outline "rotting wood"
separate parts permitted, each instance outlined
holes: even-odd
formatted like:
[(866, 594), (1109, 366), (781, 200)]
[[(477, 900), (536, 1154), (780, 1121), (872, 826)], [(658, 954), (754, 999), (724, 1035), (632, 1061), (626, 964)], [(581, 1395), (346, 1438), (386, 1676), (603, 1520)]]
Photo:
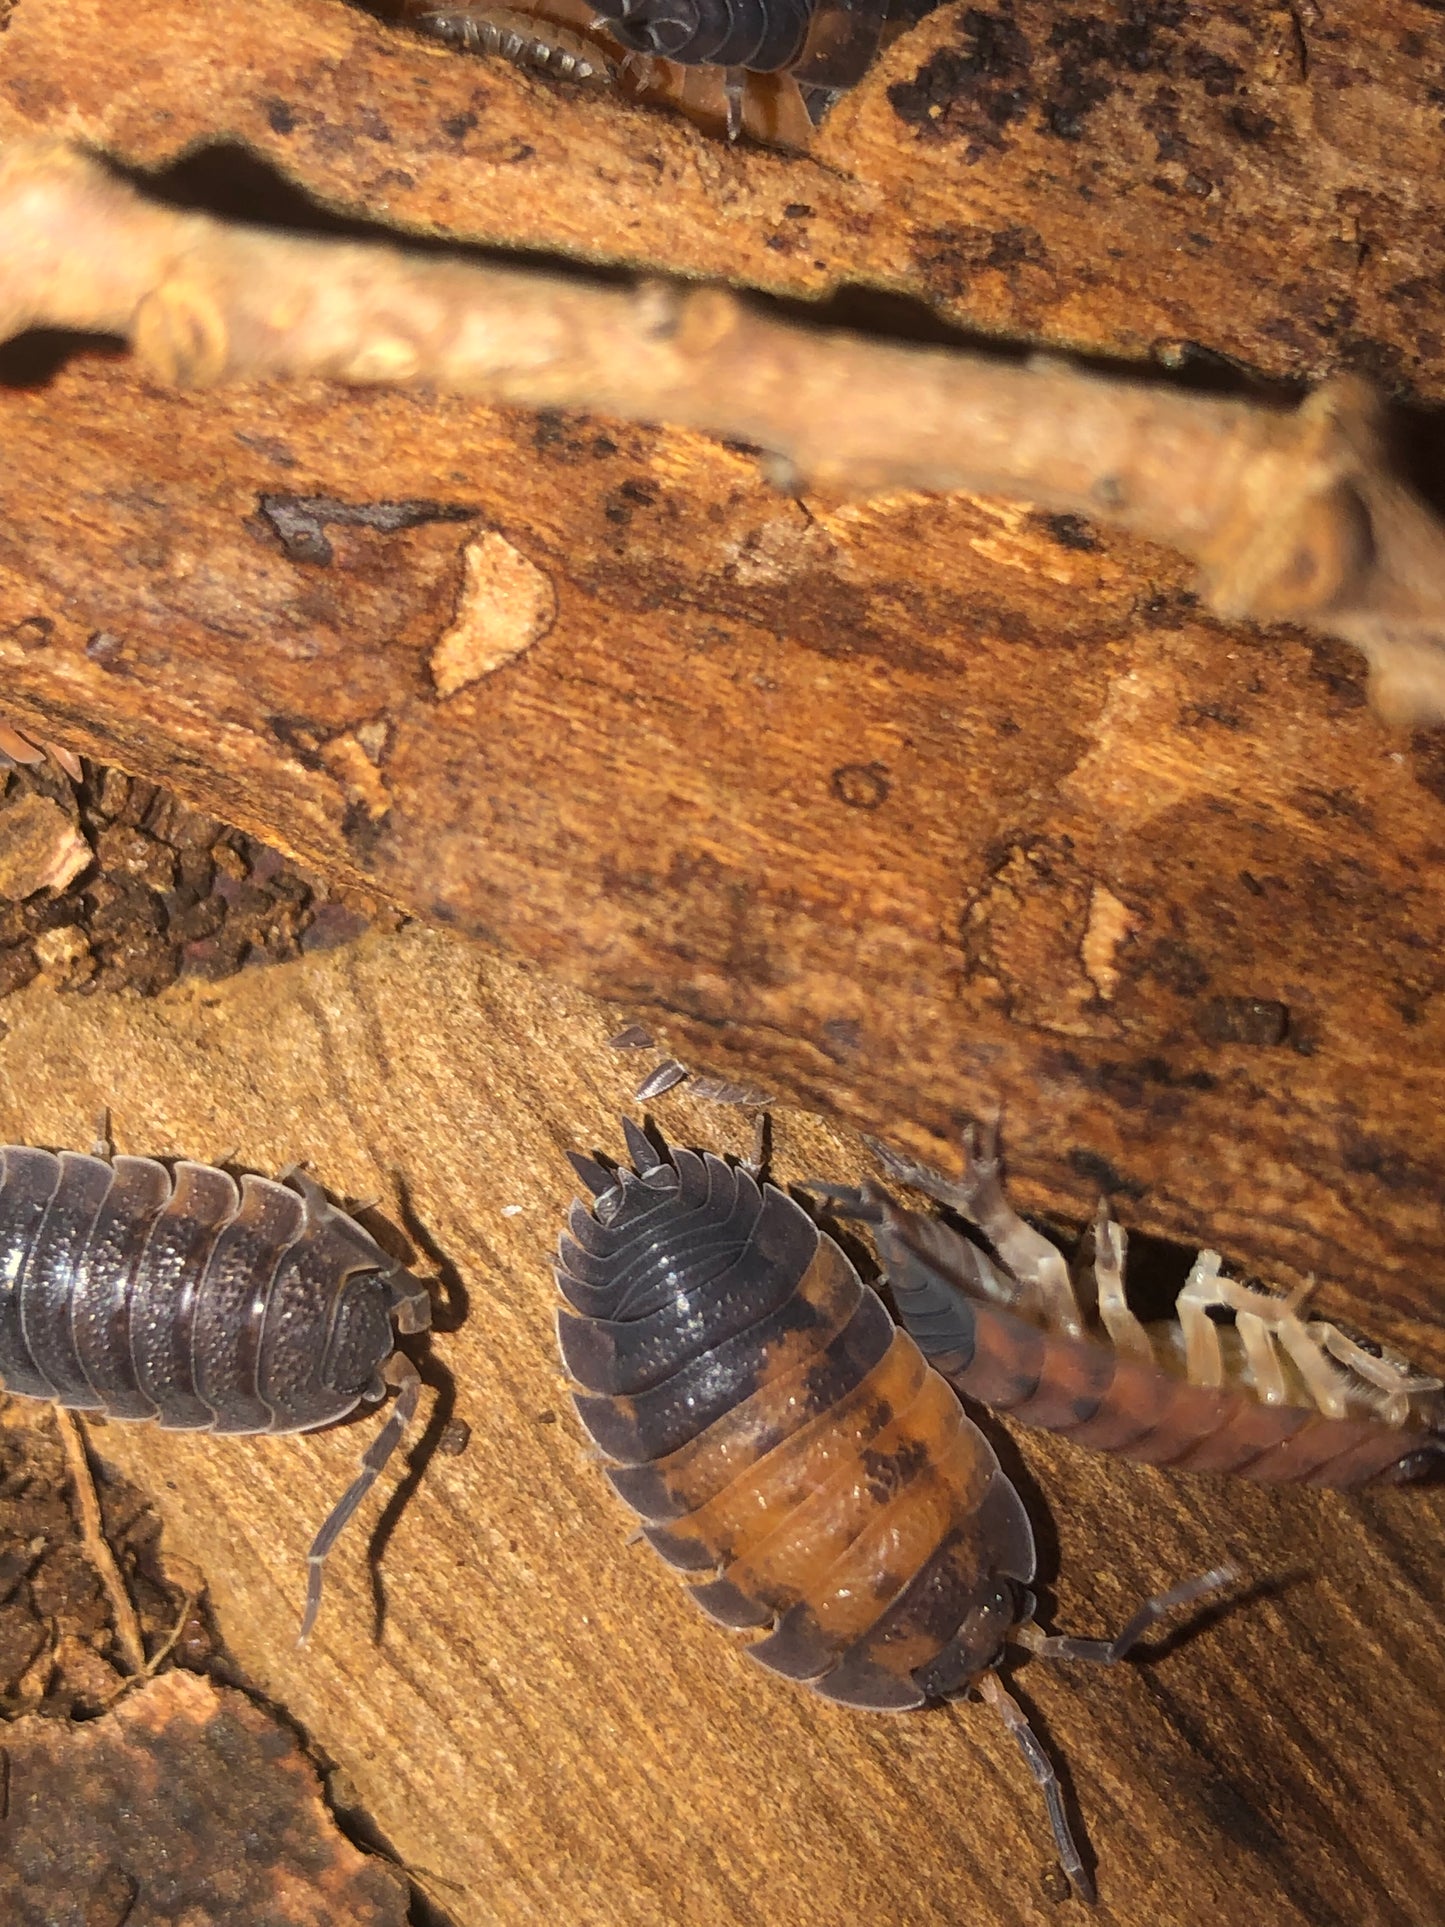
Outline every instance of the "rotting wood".
[[(1011, 1167), (1030, 1203), (1086, 1215), (1100, 1186), (1129, 1201), (1136, 1226), (1222, 1244), (1270, 1277), (1321, 1276), (1323, 1316), (1367, 1298), (1381, 1334), (1423, 1362), (1440, 1361), (1441, 986), (1443, 739), (1389, 732), (1364, 713), (1357, 668), (1330, 645), (1221, 627), (1200, 617), (1174, 558), (1070, 518), (899, 491), (860, 507), (779, 498), (745, 454), (688, 432), (313, 385), (167, 397), (122, 363), (85, 356), (3, 398), (9, 462), (0, 484), (0, 657), (15, 718), (37, 733), (167, 779), (190, 799), (337, 873), (651, 1011), (685, 1056), (854, 1116), (938, 1158), (959, 1118), (1006, 1103)], [(1340, 87), (1342, 43), (1311, 33), (1311, 71), (1249, 59), (1229, 95), (1184, 74), (1239, 51), (1228, 24), (1157, 40), (1177, 70), (1121, 79), (1067, 142), (1042, 127), (1056, 66), (1042, 9), (1019, 10), (1034, 105), (974, 155), (957, 93), (935, 135), (891, 106), (889, 92), (972, 33), (959, 11), (923, 23), (834, 115), (807, 161), (719, 147), (685, 125), (430, 50), (339, 6), (272, 0), (232, 13), (86, 0), (61, 13), (21, 0), (0, 57), (0, 133), (76, 133), (135, 163), (160, 167), (195, 145), (241, 140), (339, 212), (812, 294), (851, 280), (921, 296), (971, 324), (1134, 354), (1191, 341), (1276, 374), (1317, 377), (1362, 354), (1423, 398), (1445, 387), (1415, 286), (1438, 271), (1437, 179), (1424, 165), (1435, 49), (1404, 53), (1362, 2), (1348, 31), (1354, 87)], [(552, 581), (558, 620), (502, 668), (439, 700), (430, 664), (463, 601), (468, 546), (492, 532)], [(1216, 185), (1186, 208), (1140, 162), (1138, 111), (1176, 91), (1177, 131)], [(207, 178), (244, 208), (247, 154), (225, 150)], [(1278, 136), (1238, 146), (1223, 117), (1246, 106), (1275, 120)]]
[[(640, 1060), (602, 1045), (618, 1020), (573, 992), (446, 937), (417, 930), (217, 983), (178, 986), (157, 999), (63, 998), (34, 987), (9, 1000), (0, 1052), (0, 1137), (83, 1144), (102, 1100), (124, 1151), (221, 1156), (272, 1174), (294, 1160), (429, 1243), (452, 1315), (428, 1342), (433, 1383), (451, 1373), (455, 1401), (430, 1413), (431, 1437), (450, 1413), (471, 1428), (465, 1453), (434, 1456), (372, 1502), (328, 1574), (328, 1609), (307, 1652), (294, 1649), (299, 1571), (312, 1531), (380, 1416), (303, 1438), (211, 1438), (115, 1424), (95, 1433), (95, 1448), (157, 1494), (171, 1545), (204, 1563), (226, 1646), (266, 1694), (289, 1709), (342, 1771), (354, 1803), (460, 1927), (679, 1927), (837, 1927), (841, 1921), (932, 1927), (968, 1920), (1023, 1927), (1061, 1921), (1046, 1823), (1013, 1744), (983, 1707), (897, 1718), (852, 1714), (752, 1665), (629, 1532), (631, 1519), (587, 1455), (556, 1356), (550, 1257), (574, 1183), (563, 1149), (622, 1150), (617, 1120)], [(1437, 1590), (1443, 1524), (1429, 1493), (1277, 1491), (1135, 1467), (1022, 1431), (1002, 1448), (1042, 1537), (1052, 1625), (1086, 1635), (1117, 1629), (1142, 1594), (1228, 1559), (1264, 1588), (1153, 1662), (1113, 1670), (1029, 1662), (1013, 1678), (1068, 1780), (1106, 1918), (1124, 1927), (1207, 1927), (1244, 1914), (1276, 1927), (1425, 1927), (1435, 1916), (1445, 1849), (1430, 1720), (1445, 1670)], [(777, 1175), (845, 1179), (871, 1166), (856, 1144), (812, 1118), (775, 1115)], [(669, 1135), (740, 1153), (752, 1140), (745, 1116), (689, 1100), (683, 1089), (656, 1107)], [(385, 1519), (374, 1548), (386, 1619), (376, 1644), (367, 1537)]]

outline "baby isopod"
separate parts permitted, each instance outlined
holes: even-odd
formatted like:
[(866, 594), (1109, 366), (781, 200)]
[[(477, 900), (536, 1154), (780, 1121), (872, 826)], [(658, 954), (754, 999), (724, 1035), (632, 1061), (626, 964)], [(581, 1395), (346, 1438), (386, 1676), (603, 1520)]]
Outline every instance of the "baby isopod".
[(580, 1420), (604, 1455), (613, 1487), (644, 1522), (643, 1537), (685, 1577), (696, 1603), (725, 1626), (762, 1635), (747, 1650), (754, 1660), (852, 1708), (895, 1713), (977, 1692), (1007, 1723), (1044, 1793), (1061, 1864), (1077, 1891), (1092, 1899), (1092, 1883), (1071, 1837), (1052, 1766), (996, 1671), (1009, 1640), (1045, 1657), (1118, 1661), (1161, 1614), (1212, 1593), (1234, 1576), (1221, 1568), (1150, 1599), (1113, 1642), (1050, 1637), (1033, 1626), (1034, 1533), (1017, 1491), (953, 1391), (807, 1211), (748, 1167), (677, 1147), (657, 1149), (641, 1128), (623, 1120), (632, 1170), (569, 1154), (594, 1203), (574, 1202), (557, 1257), (559, 1342)]
[(966, 1137), (964, 1176), (952, 1181), (874, 1144), (889, 1173), (958, 1211), (988, 1239), (994, 1257), (935, 1217), (903, 1209), (877, 1188), (820, 1187), (839, 1214), (869, 1221), (900, 1317), (936, 1370), (965, 1396), (1082, 1444), (1173, 1469), (1231, 1473), (1261, 1481), (1345, 1488), (1439, 1478), (1445, 1472), (1445, 1404), (1440, 1379), (1417, 1374), (1401, 1360), (1302, 1313), (1301, 1296), (1280, 1296), (1222, 1276), (1219, 1253), (1201, 1252), (1177, 1301), (1175, 1318), (1145, 1325), (1130, 1307), (1124, 1293), (1125, 1234), (1102, 1206), (1093, 1231), (1093, 1264), (1073, 1277), (1061, 1251), (1014, 1212), (1003, 1192), (995, 1133)]
[(615, 65), (595, 42), (578, 33), (530, 11), (506, 7), (466, 5), (455, 7), (413, 6), (408, 18), (418, 32), (465, 51), (503, 58), (514, 65), (532, 68), (575, 83), (610, 85), (615, 78)]
[(303, 1642), (319, 1610), (324, 1558), (398, 1444), (417, 1409), (421, 1381), (413, 1362), (395, 1350), (394, 1330), (415, 1334), (431, 1324), (426, 1285), (387, 1256), (360, 1223), (330, 1203), (318, 1185), (295, 1170), (282, 1183), (183, 1160), (169, 1166), (151, 1158), (8, 1146), (0, 1150), (0, 1385), (10, 1393), (169, 1429), (240, 1433), (293, 1433), (328, 1425), (396, 1388), (391, 1416), (362, 1458), (362, 1471), (328, 1516), (310, 1548)]

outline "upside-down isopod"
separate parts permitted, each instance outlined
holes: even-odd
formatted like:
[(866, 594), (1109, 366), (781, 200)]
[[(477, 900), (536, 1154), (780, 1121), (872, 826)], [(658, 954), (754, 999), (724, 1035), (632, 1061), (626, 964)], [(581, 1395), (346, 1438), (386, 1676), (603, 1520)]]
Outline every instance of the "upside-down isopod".
[[(1180, 1470), (1226, 1472), (1262, 1481), (1346, 1488), (1445, 1476), (1445, 1399), (1438, 1379), (1417, 1374), (1394, 1356), (1301, 1313), (1300, 1298), (1276, 1295), (1221, 1276), (1218, 1253), (1201, 1252), (1178, 1299), (1175, 1318), (1145, 1326), (1124, 1296), (1125, 1235), (1102, 1207), (1094, 1229), (1094, 1264), (1073, 1279), (1061, 1251), (1019, 1217), (1004, 1197), (994, 1132), (981, 1145), (968, 1134), (964, 1177), (950, 1181), (876, 1144), (887, 1171), (959, 1211), (989, 1239), (995, 1258), (935, 1217), (903, 1209), (878, 1189), (821, 1188), (841, 1213), (869, 1220), (900, 1317), (936, 1370), (967, 1397), (1088, 1446)], [(1211, 1310), (1233, 1317), (1233, 1325), (1214, 1322)]]
[(1161, 1613), (1214, 1591), (1232, 1575), (1218, 1570), (1149, 1600), (1114, 1642), (1050, 1638), (1033, 1627), (1034, 1536), (1018, 1493), (956, 1396), (833, 1242), (791, 1198), (745, 1169), (677, 1147), (659, 1151), (638, 1127), (623, 1121), (633, 1171), (570, 1154), (595, 1203), (574, 1202), (558, 1256), (559, 1339), (579, 1418), (606, 1457), (613, 1487), (645, 1522), (643, 1537), (688, 1578), (696, 1602), (727, 1627), (764, 1631), (749, 1656), (836, 1701), (870, 1711), (901, 1711), (976, 1691), (1004, 1717), (1043, 1788), (1062, 1864), (1078, 1891), (1091, 1898), (1092, 1887), (1070, 1835), (1052, 1768), (995, 1671), (1010, 1638), (1044, 1656), (1118, 1660)]
[(431, 1324), (426, 1285), (388, 1257), (359, 1223), (330, 1203), (318, 1185), (297, 1171), (282, 1183), (186, 1161), (167, 1166), (150, 1158), (59, 1152), (12, 1145), (0, 1148), (0, 1383), (7, 1392), (166, 1428), (236, 1433), (294, 1433), (329, 1425), (394, 1386), (398, 1394), (390, 1418), (363, 1457), (361, 1473), (327, 1517), (310, 1549), (303, 1641), (319, 1609), (323, 1564), (331, 1546), (396, 1447), (416, 1410), (421, 1384), (415, 1365), (395, 1350), (393, 1330), (415, 1333)]

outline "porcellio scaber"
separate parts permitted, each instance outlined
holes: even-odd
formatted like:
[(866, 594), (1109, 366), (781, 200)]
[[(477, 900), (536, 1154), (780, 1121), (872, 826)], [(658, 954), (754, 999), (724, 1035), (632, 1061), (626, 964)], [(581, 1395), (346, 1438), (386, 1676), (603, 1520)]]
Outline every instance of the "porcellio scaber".
[(559, 1342), (580, 1420), (604, 1455), (611, 1484), (643, 1521), (643, 1537), (687, 1579), (694, 1600), (723, 1626), (762, 1634), (748, 1655), (834, 1701), (871, 1712), (901, 1712), (976, 1691), (1006, 1720), (1044, 1791), (1061, 1863), (1078, 1891), (1092, 1898), (1092, 1887), (1070, 1835), (1052, 1768), (995, 1670), (1010, 1639), (1046, 1657), (1118, 1660), (1161, 1613), (1211, 1593), (1233, 1575), (1219, 1569), (1150, 1600), (1113, 1642), (1048, 1637), (1032, 1626), (1035, 1543), (1027, 1512), (989, 1443), (835, 1241), (792, 1199), (745, 1167), (674, 1146), (657, 1149), (641, 1128), (623, 1120), (632, 1171), (569, 1153), (594, 1202), (574, 1201), (558, 1254)]
[(415, 1365), (395, 1348), (394, 1330), (414, 1334), (431, 1324), (427, 1286), (386, 1255), (368, 1232), (299, 1171), (280, 1182), (182, 1160), (170, 1167), (151, 1158), (7, 1146), (0, 1150), (0, 1385), (9, 1393), (169, 1429), (238, 1433), (295, 1433), (326, 1426), (397, 1388), (392, 1414), (362, 1459), (362, 1471), (323, 1524), (310, 1550), (303, 1641), (319, 1610), (323, 1562), (339, 1533), (400, 1441), (417, 1407), (421, 1384)]

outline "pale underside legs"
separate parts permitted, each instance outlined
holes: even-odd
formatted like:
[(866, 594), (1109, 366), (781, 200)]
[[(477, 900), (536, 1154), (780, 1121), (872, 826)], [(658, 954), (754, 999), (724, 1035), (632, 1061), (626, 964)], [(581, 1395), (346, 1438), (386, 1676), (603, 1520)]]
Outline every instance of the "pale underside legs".
[(1318, 1410), (1327, 1418), (1346, 1419), (1365, 1399), (1388, 1424), (1405, 1424), (1412, 1395), (1439, 1389), (1441, 1381), (1413, 1373), (1406, 1364), (1390, 1356), (1374, 1354), (1325, 1321), (1302, 1319), (1300, 1312), (1309, 1287), (1283, 1298), (1221, 1276), (1219, 1254), (1206, 1250), (1199, 1255), (1177, 1303), (1189, 1379), (1199, 1385), (1215, 1387), (1225, 1384), (1226, 1371), (1220, 1329), (1208, 1315), (1211, 1306), (1231, 1311), (1255, 1394), (1267, 1406), (1293, 1402), (1284, 1366), (1286, 1359)]
[(996, 1121), (980, 1133), (971, 1125), (964, 1134), (965, 1169), (960, 1179), (947, 1179), (871, 1138), (867, 1140), (890, 1175), (956, 1210), (983, 1233), (1020, 1286), (1019, 1310), (1039, 1313), (1049, 1328), (1071, 1337), (1084, 1336), (1084, 1321), (1062, 1252), (1014, 1211), (1004, 1194), (997, 1148), (998, 1130)]
[[(1230, 1378), (1220, 1328), (1209, 1315), (1211, 1308), (1232, 1313), (1248, 1384), (1267, 1407), (1299, 1402), (1299, 1387), (1326, 1418), (1345, 1418), (1365, 1407), (1393, 1426), (1408, 1423), (1411, 1397), (1440, 1389), (1440, 1380), (1417, 1374), (1401, 1359), (1369, 1350), (1331, 1324), (1300, 1316), (1308, 1288), (1285, 1297), (1222, 1276), (1219, 1253), (1201, 1251), (1175, 1304), (1187, 1378), (1201, 1387), (1223, 1388)], [(984, 1234), (1017, 1284), (1016, 1308), (1062, 1336), (1084, 1336), (1086, 1321), (1062, 1254), (1015, 1212), (1002, 1191), (996, 1123), (979, 1133), (971, 1126), (964, 1136), (965, 1169), (960, 1179), (948, 1179), (872, 1139), (868, 1140), (891, 1177), (920, 1189), (961, 1214)], [(1124, 1279), (1127, 1238), (1101, 1199), (1094, 1230), (1093, 1273), (1099, 1322), (1118, 1356), (1149, 1364), (1159, 1363), (1154, 1340), (1126, 1301)]]

